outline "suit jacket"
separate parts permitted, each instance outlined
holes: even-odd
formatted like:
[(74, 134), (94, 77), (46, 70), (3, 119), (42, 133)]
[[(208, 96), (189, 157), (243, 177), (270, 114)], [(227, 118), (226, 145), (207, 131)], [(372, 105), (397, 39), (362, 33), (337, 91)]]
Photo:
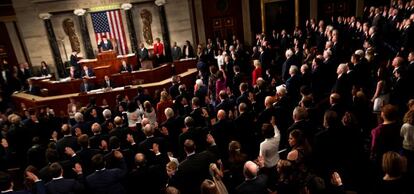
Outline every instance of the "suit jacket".
[(36, 86), (30, 86), (32, 87), (28, 86), (27, 91), (29, 94), (35, 95), (39, 95), (40, 93), (40, 88)]
[(87, 177), (86, 180), (87, 183), (91, 192), (91, 193), (98, 194), (122, 194), (126, 193), (124, 188), (121, 183), (122, 179), (123, 179), (127, 172), (127, 168), (124, 159), (122, 159), (121, 162), (120, 168), (108, 169), (104, 169), (96, 171)]
[(300, 100), (300, 87), (302, 86), (302, 82), (301, 77), (300, 75), (294, 75), (294, 76), (287, 79), (286, 82), (286, 87), (288, 96), (294, 101), (296, 102), (296, 101)]
[(121, 66), (120, 73), (125, 72), (132, 72), (132, 66), (129, 64), (127, 64), (126, 67), (122, 65)]
[(141, 47), (138, 51), (138, 55), (140, 60), (142, 61), (144, 60), (148, 60), (149, 58), (149, 53), (147, 48), (142, 48), (141, 50)]
[(216, 156), (212, 152), (208, 151), (203, 152), (199, 153), (189, 156), (179, 164), (178, 169), (174, 177), (174, 182), (172, 185), (178, 188), (182, 194), (200, 194), (200, 186), (203, 181), (210, 176), (209, 173), (209, 164), (215, 162)]
[(295, 60), (293, 56), (287, 59), (286, 60), (283, 64), (282, 67), (282, 80), (285, 81), (290, 77), (289, 72), (289, 70), (292, 65), (298, 65), (296, 64), (295, 64)]
[[(46, 194), (46, 191), (43, 181), (39, 181), (35, 183), (36, 194)], [(20, 191), (13, 191), (2, 193), (3, 194), (32, 194), (32, 192), (22, 190)]]
[(223, 120), (218, 120), (213, 126), (211, 132), (211, 134), (214, 138), (220, 152), (221, 159), (222, 158), (227, 158), (228, 155), (227, 152), (228, 145), (231, 139), (234, 139), (235, 128), (234, 127), (234, 123), (229, 120), (225, 119)]
[(104, 80), (102, 86), (105, 88), (115, 88), (116, 86), (112, 80), (109, 80), (109, 84), (108, 85), (107, 81)]
[(78, 64), (78, 60), (77, 56), (73, 55), (71, 55), (70, 58), (70, 62), (71, 66), (75, 67), (75, 71), (79, 71), (80, 69), (80, 65)]
[(83, 177), (81, 174), (78, 180), (71, 179), (67, 179), (61, 178), (63, 179), (52, 180), (45, 185), (48, 194), (58, 194), (69, 193), (67, 194), (74, 193), (80, 193), (84, 191), (85, 187), (84, 186), (84, 182)]
[(104, 41), (101, 41), (98, 46), (98, 48), (102, 50), (103, 51), (113, 50), (113, 46), (110, 40), (107, 40), (107, 43), (104, 43)]
[[(195, 57), (195, 53), (193, 48), (190, 44), (190, 46), (184, 45), (182, 51), (182, 58), (191, 58)], [(188, 54), (186, 54), (186, 50), (188, 47)]]
[(340, 95), (343, 102), (348, 102), (346, 101), (350, 100), (352, 94), (351, 93), (352, 87), (351, 82), (348, 75), (345, 73), (343, 73), (337, 80), (332, 90), (332, 91), (337, 93)]
[(82, 70), (81, 72), (81, 77), (91, 77), (95, 76), (95, 75), (92, 69), (88, 68), (88, 70), (87, 74), (85, 70)]
[(79, 150), (79, 146), (77, 140), (78, 139), (74, 136), (65, 136), (67, 137), (63, 137), (56, 142), (56, 148), (59, 154), (61, 159), (65, 158), (66, 154), (64, 152), (66, 147), (70, 147), (75, 151)]
[(86, 86), (82, 83), (80, 86), (80, 91), (82, 92), (86, 92), (94, 89), (94, 87), (92, 83), (88, 83), (87, 87), (84, 87)]
[(173, 60), (178, 60), (180, 59), (182, 54), (181, 49), (181, 48), (177, 46), (175, 47), (174, 47), (170, 50), (172, 50), (172, 56)]
[(266, 185), (268, 178), (264, 175), (258, 175), (255, 179), (249, 180), (245, 180), (243, 183), (236, 187), (236, 189), (235, 189), (237, 194), (266, 194), (268, 193), (267, 188), (267, 183)]

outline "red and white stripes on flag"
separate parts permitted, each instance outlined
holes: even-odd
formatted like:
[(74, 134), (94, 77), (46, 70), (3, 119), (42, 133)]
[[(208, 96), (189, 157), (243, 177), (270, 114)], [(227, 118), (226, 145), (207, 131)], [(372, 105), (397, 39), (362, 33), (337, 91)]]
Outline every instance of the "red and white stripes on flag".
[(91, 13), (92, 21), (95, 33), (96, 42), (98, 43), (99, 40), (102, 40), (102, 36), (104, 36), (113, 43), (114, 48), (117, 48), (118, 53), (124, 55), (128, 53), (128, 49), (127, 44), (125, 33), (123, 26), (122, 18), (120, 10), (111, 10), (107, 11)]

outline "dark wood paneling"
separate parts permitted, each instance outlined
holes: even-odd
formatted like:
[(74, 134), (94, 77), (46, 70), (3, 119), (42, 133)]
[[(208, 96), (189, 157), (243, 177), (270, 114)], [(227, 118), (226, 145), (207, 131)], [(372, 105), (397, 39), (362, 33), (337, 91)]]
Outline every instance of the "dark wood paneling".
[(354, 0), (319, 0), (318, 3), (318, 18), (320, 19), (329, 20), (331, 16), (350, 16), (355, 15), (356, 7), (356, 1)]
[(365, 0), (364, 2), (364, 6), (390, 6), (390, 0)]
[(256, 33), (260, 33), (261, 31), (261, 15), (260, 0), (250, 0), (249, 4), (250, 14), (251, 27), (253, 39), (254, 41), (255, 35)]
[(215, 39), (215, 37), (219, 37), (222, 39), (230, 39), (233, 34), (237, 36), (240, 41), (244, 41), (243, 27), (242, 10), (241, 0), (203, 0), (202, 3), (203, 9), (203, 13), (205, 29), (206, 37), (209, 38)]
[(292, 31), (294, 27), (295, 23), (295, 18), (294, 11), (295, 9), (294, 4), (294, 0), (285, 0), (283, 1), (279, 1), (267, 3), (265, 4), (266, 28), (267, 34), (271, 34), (272, 30), (276, 30), (279, 31), (283, 29), (285, 29), (289, 31)]

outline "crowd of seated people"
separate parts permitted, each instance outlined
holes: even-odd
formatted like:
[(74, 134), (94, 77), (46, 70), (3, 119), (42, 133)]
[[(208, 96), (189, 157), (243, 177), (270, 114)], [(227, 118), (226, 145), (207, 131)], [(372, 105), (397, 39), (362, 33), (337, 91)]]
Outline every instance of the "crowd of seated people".
[[(99, 106), (93, 98), (89, 104), (81, 105), (73, 99), (68, 103), (68, 117), (59, 117), (49, 108), (25, 109), (24, 114), (2, 105), (1, 121), (0, 172), (0, 191), (7, 192), (14, 190), (15, 180), (21, 180), (21, 174), (26, 179), (24, 189), (36, 193), (174, 193), (191, 194), (202, 193), (223, 194), (227, 193), (248, 194), (344, 193), (350, 191), (361, 193), (379, 193), (406, 194), (414, 192), (414, 188), (410, 182), (414, 177), (414, 90), (410, 85), (413, 80), (414, 43), (413, 12), (414, 0), (406, 6), (380, 7), (366, 9), (363, 18), (332, 17), (333, 20), (316, 22), (310, 19), (305, 26), (297, 27), (292, 34), (283, 29), (280, 33), (274, 31), (271, 35), (259, 34), (251, 52), (247, 52), (235, 35), (229, 40), (208, 40), (205, 48), (199, 44), (194, 54), (200, 58), (197, 66), (199, 73), (194, 86), (181, 84), (178, 77), (172, 77), (172, 87), (151, 95), (139, 86), (136, 97), (118, 96), (115, 102), (106, 102)], [(9, 170), (19, 166), (21, 172), (11, 177)]]

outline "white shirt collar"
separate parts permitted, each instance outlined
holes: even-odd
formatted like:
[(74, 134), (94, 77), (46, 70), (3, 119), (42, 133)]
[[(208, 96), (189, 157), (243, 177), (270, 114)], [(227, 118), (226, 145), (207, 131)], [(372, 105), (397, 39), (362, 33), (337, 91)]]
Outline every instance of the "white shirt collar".
[(58, 180), (63, 179), (63, 176), (60, 176), (56, 178), (52, 178), (52, 180)]

